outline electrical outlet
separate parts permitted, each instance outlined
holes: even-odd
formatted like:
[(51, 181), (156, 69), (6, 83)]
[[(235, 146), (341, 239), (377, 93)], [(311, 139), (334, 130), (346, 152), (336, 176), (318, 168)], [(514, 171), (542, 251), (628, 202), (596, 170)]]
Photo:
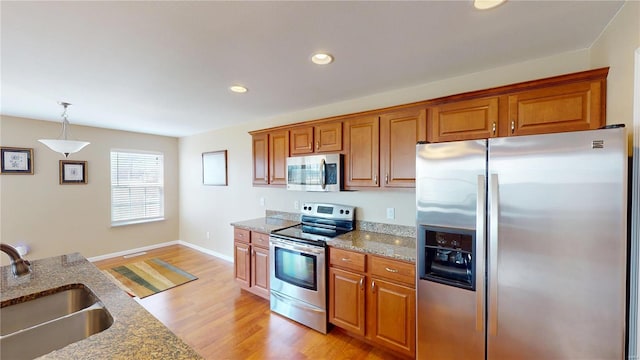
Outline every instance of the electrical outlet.
[(265, 206), (265, 199), (264, 197), (260, 197), (260, 206)]
[(395, 219), (395, 208), (387, 208), (386, 211), (386, 215), (387, 219)]
[(296, 200), (294, 201), (294, 205), (293, 205), (295, 210), (298, 210), (299, 208), (299, 202), (300, 201)]

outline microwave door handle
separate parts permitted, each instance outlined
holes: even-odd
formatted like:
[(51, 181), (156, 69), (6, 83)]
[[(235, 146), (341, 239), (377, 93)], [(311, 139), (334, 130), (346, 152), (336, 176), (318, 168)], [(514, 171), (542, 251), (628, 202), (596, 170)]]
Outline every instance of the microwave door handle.
[(321, 169), (321, 185), (322, 189), (325, 189), (326, 187), (326, 164), (325, 159), (321, 159), (321, 165), (320, 163)]

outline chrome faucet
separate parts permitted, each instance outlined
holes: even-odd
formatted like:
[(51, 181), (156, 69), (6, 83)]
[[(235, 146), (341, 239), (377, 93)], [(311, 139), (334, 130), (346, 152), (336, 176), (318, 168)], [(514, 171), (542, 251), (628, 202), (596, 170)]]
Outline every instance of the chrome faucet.
[(29, 261), (21, 257), (20, 253), (12, 246), (4, 243), (0, 243), (0, 250), (8, 255), (11, 259), (11, 266), (13, 274), (17, 277), (25, 275), (31, 272), (30, 263)]

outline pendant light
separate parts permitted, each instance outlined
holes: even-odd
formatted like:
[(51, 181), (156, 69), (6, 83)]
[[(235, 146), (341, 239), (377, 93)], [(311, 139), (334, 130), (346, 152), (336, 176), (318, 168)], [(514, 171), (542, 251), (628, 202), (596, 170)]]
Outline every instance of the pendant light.
[(67, 118), (67, 107), (72, 104), (65, 102), (59, 102), (60, 105), (63, 106), (64, 110), (62, 114), (62, 133), (58, 139), (40, 139), (38, 141), (44, 144), (52, 150), (63, 154), (66, 158), (69, 154), (77, 152), (91, 143), (84, 141), (69, 140), (70, 132), (70, 124)]

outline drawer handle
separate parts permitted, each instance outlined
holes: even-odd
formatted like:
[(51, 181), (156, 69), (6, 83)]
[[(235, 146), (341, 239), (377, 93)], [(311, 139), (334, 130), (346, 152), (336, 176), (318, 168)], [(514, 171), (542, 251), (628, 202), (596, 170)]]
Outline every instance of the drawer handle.
[(386, 271), (393, 273), (398, 273), (399, 271), (400, 270), (394, 269), (392, 269), (388, 267), (385, 267)]
[(349, 258), (341, 258), (341, 261), (347, 262), (351, 262), (351, 259)]

